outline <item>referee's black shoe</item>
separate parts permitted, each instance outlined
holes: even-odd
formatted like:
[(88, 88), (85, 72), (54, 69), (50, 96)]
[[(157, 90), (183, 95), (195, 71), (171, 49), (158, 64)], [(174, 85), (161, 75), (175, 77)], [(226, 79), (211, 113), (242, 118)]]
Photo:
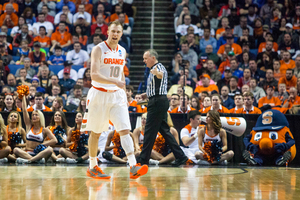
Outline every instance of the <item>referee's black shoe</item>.
[(175, 164), (171, 164), (173, 165), (171, 166), (178, 167), (181, 165), (186, 165), (187, 160), (188, 162), (188, 157), (186, 157), (182, 159), (176, 159), (174, 163)]

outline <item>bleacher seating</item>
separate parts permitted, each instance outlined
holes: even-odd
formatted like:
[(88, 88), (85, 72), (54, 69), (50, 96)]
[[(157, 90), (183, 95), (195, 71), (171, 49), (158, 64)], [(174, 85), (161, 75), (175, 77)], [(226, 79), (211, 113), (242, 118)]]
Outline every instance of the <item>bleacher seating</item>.
[(14, 76), (16, 72), (16, 71), (21, 68), (24, 68), (24, 65), (21, 65), (12, 64), (8, 65), (8, 66), (10, 70), (10, 74), (11, 72)]

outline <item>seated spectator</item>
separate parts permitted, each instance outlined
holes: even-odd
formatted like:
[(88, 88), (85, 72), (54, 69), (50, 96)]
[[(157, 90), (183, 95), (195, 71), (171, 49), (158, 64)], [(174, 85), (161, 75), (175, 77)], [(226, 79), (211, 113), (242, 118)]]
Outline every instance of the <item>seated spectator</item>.
[(254, 23), (255, 19), (259, 18), (258, 17), (257, 12), (258, 8), (256, 4), (250, 4), (248, 8), (248, 14), (246, 15), (247, 17), (247, 24), (254, 28)]
[[(123, 0), (118, 0), (118, 4), (116, 4), (112, 7), (112, 11), (116, 10), (113, 8), (117, 5), (118, 5), (122, 8), (122, 12), (127, 14), (129, 18), (130, 17), (133, 17), (133, 13), (132, 6), (131, 4), (126, 2), (126, 0), (125, 1)], [(112, 14), (114, 13), (113, 11)]]
[(170, 106), (168, 110), (169, 113), (174, 109), (178, 107), (180, 105), (179, 98), (180, 100), (180, 96), (177, 94), (175, 93), (171, 95)]
[(251, 77), (251, 73), (250, 69), (244, 69), (243, 73), (243, 77), (239, 78), (238, 82), (238, 86), (240, 89), (243, 85), (247, 84), (248, 86), (250, 83)]
[(294, 75), (298, 78), (300, 77), (300, 55), (297, 55), (295, 61)]
[(56, 10), (57, 12), (61, 12), (64, 6), (68, 6), (69, 9), (72, 14), (74, 14), (76, 10), (75, 4), (72, 2), (68, 0), (64, 0), (59, 2), (56, 4)]
[(197, 86), (195, 90), (194, 89), (194, 94), (199, 97), (200, 97), (200, 94), (204, 91), (208, 92), (210, 95), (212, 91), (217, 91), (215, 92), (219, 93), (219, 91), (218, 87), (214, 84), (210, 84), (210, 76), (207, 74), (203, 74), (205, 75), (201, 75), (200, 78), (202, 82), (203, 85), (201, 85)]
[(201, 114), (206, 113), (211, 110), (214, 110), (220, 113), (229, 113), (229, 110), (225, 107), (220, 104), (222, 104), (222, 100), (219, 94), (213, 94), (211, 98), (211, 103), (212, 105), (206, 108)]
[(26, 40), (27, 40), (29, 48), (30, 47), (32, 47), (34, 40), (32, 36), (28, 34), (28, 26), (27, 24), (23, 24), (22, 26), (21, 33), (17, 33), (15, 37), (14, 36), (13, 46), (15, 47), (19, 47), (19, 46), (21, 42), (21, 41)]
[(238, 54), (240, 55), (236, 56), (237, 60), (239, 63), (243, 62), (243, 53), (248, 53), (249, 55), (249, 60), (256, 59), (257, 54), (256, 56), (255, 54), (250, 52), (250, 43), (246, 41), (247, 42), (243, 42), (241, 48), (242, 46), (242, 54)]
[(282, 84), (283, 82), (286, 86), (287, 93), (288, 91), (289, 93), (289, 89), (292, 87), (296, 87), (297, 85), (297, 79), (293, 74), (293, 69), (287, 69), (285, 75), (285, 77), (280, 78), (278, 82), (278, 84)]
[(214, 82), (218, 82), (220, 79), (221, 81), (222, 75), (220, 72), (220, 70), (219, 72), (216, 68), (215, 62), (214, 64), (213, 60), (208, 59), (206, 63), (207, 63), (207, 70), (209, 75)]
[(264, 72), (261, 70), (257, 68), (257, 64), (255, 60), (250, 60), (249, 63), (249, 68), (251, 71), (251, 77), (255, 78), (257, 80), (261, 81), (265, 79), (265, 72)]
[(226, 17), (230, 15), (231, 12), (230, 11), (234, 8), (238, 9), (237, 10), (237, 15), (241, 14), (239, 12), (239, 7), (236, 7), (236, 1), (234, 0), (228, 0), (228, 4), (225, 5), (221, 7), (219, 13), (218, 12), (218, 17), (219, 19), (224, 16), (226, 16)]
[(250, 36), (253, 36), (253, 28), (251, 26), (247, 25), (247, 17), (245, 16), (241, 16), (240, 19), (240, 23), (239, 25), (234, 27), (234, 31), (233, 33), (236, 37), (240, 37), (243, 36), (243, 32), (245, 29), (248, 30)]
[(12, 3), (11, 5), (10, 3), (6, 5), (6, 12), (3, 13), (0, 17), (0, 26), (4, 25), (3, 24), (7, 26), (8, 28), (12, 28), (18, 24), (18, 17), (16, 13), (14, 13), (14, 9)]
[(258, 103), (258, 107), (260, 108), (264, 106), (265, 105), (270, 105), (271, 107), (280, 106), (281, 106), (281, 102), (279, 98), (278, 97), (274, 97), (274, 95), (275, 87), (270, 85), (268, 85), (266, 90), (266, 94), (267, 94), (266, 96), (259, 99)]
[(180, 98), (180, 102), (179, 106), (172, 110), (171, 113), (188, 113), (192, 110), (196, 110), (193, 108), (189, 106), (191, 105), (188, 105), (189, 99), (188, 95), (184, 94), (185, 95), (181, 95)]
[[(112, 22), (118, 20), (120, 12), (121, 13), (122, 13), (122, 9), (121, 6), (117, 5), (115, 7), (115, 13), (111, 15), (108, 19), (109, 19), (109, 22)], [(125, 13), (125, 22), (123, 23), (128, 24), (129, 24), (129, 20), (127, 15)]]
[(99, 14), (96, 19), (97, 20), (95, 24), (91, 25), (91, 35), (94, 35), (95, 33), (96, 28), (98, 27), (102, 28), (101, 29), (102, 34), (106, 36), (107, 38), (107, 33), (108, 27), (105, 23), (104, 20), (103, 15)]
[(236, 59), (232, 59), (230, 62), (230, 66), (232, 74), (232, 75), (237, 77), (238, 78), (242, 78), (243, 76), (243, 71), (238, 68), (238, 63)]
[(93, 43), (87, 45), (87, 53), (90, 55), (93, 48), (95, 46), (102, 42), (103, 42), (103, 41), (100, 36), (101, 35), (95, 34), (97, 35), (94, 35), (93, 39)]
[(64, 65), (64, 63), (66, 60), (66, 56), (64, 55), (62, 55), (62, 48), (59, 46), (57, 46), (53, 49), (55, 49), (55, 55), (50, 56), (49, 60), (46, 62), (50, 65)]
[[(12, 28), (11, 33), (10, 32), (11, 37), (15, 37), (17, 33), (21, 33), (21, 31), (22, 27), (25, 23), (26, 25), (25, 20), (23, 16), (20, 16), (18, 20), (18, 24), (17, 24)], [(28, 25), (29, 35), (32, 35), (33, 34), (33, 30), (31, 25), (30, 24), (26, 24)]]
[(178, 4), (176, 9), (175, 12), (174, 16), (177, 17), (178, 17), (183, 10), (184, 6), (188, 6), (190, 14), (198, 17), (199, 15), (199, 11), (195, 4), (193, 2), (189, 1), (183, 1), (179, 4)]
[(96, 23), (96, 18), (100, 13), (103, 16), (104, 22), (107, 26), (108, 25), (110, 13), (106, 12), (105, 13), (105, 8), (103, 2), (100, 3), (93, 8), (97, 8), (96, 9), (93, 13), (92, 22), (93, 24)]
[(129, 113), (136, 112), (137, 108), (137, 102), (135, 99), (134, 100), (132, 96), (134, 92), (134, 90), (133, 86), (129, 85), (126, 85), (126, 92), (128, 109)]
[(46, 88), (40, 87), (40, 81), (38, 77), (36, 76), (34, 76), (31, 80), (31, 86), (34, 86), (36, 88), (36, 92), (40, 92), (44, 94), (46, 90), (44, 89)]
[(19, 4), (19, 15), (23, 14), (26, 8), (30, 8), (32, 9), (32, 13), (36, 16), (38, 15), (36, 2), (29, 0), (25, 0), (20, 3)]
[[(234, 103), (235, 107), (229, 110), (230, 113), (236, 113), (237, 111), (238, 110), (243, 108), (244, 104), (244, 99), (243, 94), (236, 94), (234, 97)], [(231, 99), (230, 97), (229, 99)]]
[(30, 86), (32, 84), (30, 84), (31, 82), (31, 78), (27, 78), (28, 76), (27, 77), (27, 72), (25, 68), (21, 68), (19, 71), (19, 74), (20, 76), (16, 78), (16, 85), (18, 86), (22, 85), (26, 85)]
[(79, 8), (82, 11), (78, 11), (75, 15), (74, 13), (73, 20), (73, 24), (74, 26), (81, 25), (86, 26), (86, 27), (90, 25), (91, 23), (91, 15), (87, 12), (84, 11), (84, 5), (80, 5)]
[(284, 74), (281, 74), (280, 69), (280, 65), (281, 65), (279, 60), (275, 60), (273, 63), (274, 75), (275, 80), (279, 81), (280, 78), (284, 76)]
[(201, 37), (203, 37), (204, 31), (204, 29), (209, 29), (210, 31), (210, 36), (214, 37), (215, 35), (215, 30), (210, 27), (210, 23), (209, 19), (204, 18), (204, 19), (201, 20), (201, 25), (199, 29), (198, 30), (198, 35)]
[[(49, 16), (49, 11), (50, 11), (47, 5), (43, 5), (45, 6), (42, 6), (42, 13), (46, 14), (45, 15), (45, 21), (51, 22), (53, 25), (54, 21), (54, 16), (50, 15)], [(37, 21), (38, 23), (38, 18)]]
[(29, 7), (27, 7), (23, 12), (22, 16), (24, 16), (25, 20), (26, 23), (29, 24), (34, 25), (32, 24), (36, 23), (36, 18), (34, 14), (33, 13), (32, 9)]
[(33, 52), (30, 52), (28, 57), (31, 59), (31, 66), (35, 68), (37, 72), (37, 67), (39, 67), (41, 63), (41, 62), (46, 61), (46, 57), (45, 53), (41, 52), (40, 47), (41, 49), (41, 44), (38, 42), (34, 42), (33, 46), (34, 50)]
[(57, 13), (55, 16), (54, 23), (56, 25), (60, 24), (58, 23), (61, 22), (65, 22), (69, 25), (72, 25), (73, 23), (73, 15), (70, 11), (68, 7), (69, 6), (63, 6), (62, 11)]
[(7, 41), (7, 34), (3, 32), (0, 32), (0, 44), (3, 44), (5, 48), (4, 47), (5, 52), (1, 52), (3, 53), (1, 54), (12, 55), (13, 51), (13, 47), (12, 44)]
[(204, 28), (204, 37), (200, 40), (199, 44), (200, 42), (200, 50), (203, 52), (205, 52), (205, 50), (207, 46), (207, 45), (211, 45), (215, 51), (217, 48), (217, 40), (215, 38), (211, 37), (210, 32), (210, 30), (206, 28), (205, 30)]
[[(32, 79), (33, 77), (36, 73), (36, 71), (35, 70), (31, 68), (31, 59), (27, 57), (28, 58), (24, 58), (24, 69), (26, 70), (27, 74), (26, 78)], [(20, 77), (20, 70), (19, 68), (16, 72), (15, 76), (18, 77)]]
[(229, 91), (228, 96), (232, 98), (233, 99), (235, 95), (236, 94), (240, 94), (241, 92), (238, 87), (238, 79), (237, 77), (233, 75), (230, 79), (229, 84)]
[(93, 5), (86, 0), (79, 0), (81, 1), (78, 1), (75, 3), (76, 9), (77, 12), (80, 5), (84, 5), (85, 9), (84, 11), (88, 12), (91, 16), (93, 12)]
[(89, 58), (89, 56), (87, 52), (86, 51), (81, 49), (81, 46), (79, 42), (75, 42), (73, 46), (74, 46), (74, 50), (68, 52), (66, 56), (66, 60), (74, 62), (73, 63), (73, 65), (84, 65), (84, 64)]
[(63, 99), (61, 97), (57, 97), (53, 100), (52, 107), (50, 108), (52, 111), (53, 112), (59, 111), (66, 112), (68, 111), (64, 109)]
[[(87, 96), (87, 94), (90, 88), (86, 87), (84, 87), (84, 83), (83, 78), (78, 78), (76, 82), (76, 85), (80, 85), (82, 88), (82, 96)], [(75, 89), (71, 89), (69, 93), (72, 95), (73, 94), (73, 90)]]
[(277, 60), (278, 58), (278, 54), (275, 50), (273, 46), (274, 46), (274, 42), (272, 40), (268, 40), (265, 42), (265, 46), (266, 47), (262, 48), (262, 52), (258, 53), (257, 58), (257, 60), (258, 62), (262, 60), (263, 56), (263, 54), (264, 52), (269, 53), (272, 57), (272, 58)]
[(46, 28), (44, 26), (40, 26), (39, 31), (39, 35), (35, 37), (33, 41), (36, 42), (36, 41), (40, 43), (42, 48), (50, 48), (51, 42), (51, 38), (46, 35), (47, 34), (46, 32)]
[(5, 71), (6, 71), (10, 72), (9, 71), (8, 65), (13, 61), (13, 57), (9, 54), (7, 54), (5, 46), (5, 44), (1, 43), (0, 44), (0, 53), (1, 59), (3, 63), (1, 64), (5, 66)]
[[(260, 98), (264, 97), (265, 96), (266, 96), (265, 92), (261, 87), (257, 86), (257, 79), (253, 78), (250, 81), (250, 90), (252, 94), (253, 94), (256, 101), (258, 102)], [(244, 96), (245, 98), (245, 95)]]
[(273, 60), (272, 56), (268, 53), (267, 52), (263, 52), (263, 56), (261, 61), (259, 62), (258, 63), (258, 68), (263, 71), (266, 71), (268, 69), (273, 69)]
[(180, 37), (180, 43), (179, 43), (181, 47), (181, 44), (187, 40), (187, 35), (190, 34), (194, 34), (195, 40), (195, 44), (199, 45), (199, 38), (198, 34), (193, 33), (195, 32), (195, 30), (193, 26), (189, 26), (187, 29), (187, 34), (183, 36)]
[(182, 43), (181, 47), (181, 51), (177, 52), (180, 53), (182, 55), (184, 60), (188, 60), (190, 63), (190, 67), (193, 69), (198, 63), (198, 57), (196, 53), (188, 46), (188, 42), (186, 41)]
[(82, 45), (86, 47), (88, 41), (88, 37), (87, 35), (83, 35), (82, 29), (81, 26), (77, 25), (75, 26), (75, 30), (74, 34), (78, 35), (79, 41)]
[(45, 112), (52, 112), (52, 110), (48, 107), (43, 104), (44, 102), (44, 97), (43, 93), (39, 92), (37, 92), (34, 97), (34, 100), (35, 104), (27, 109), (28, 112), (33, 112), (31, 111), (39, 110)]
[(34, 36), (35, 35), (39, 35), (39, 30), (40, 26), (44, 26), (46, 28), (47, 36), (50, 37), (51, 37), (52, 34), (54, 30), (53, 24), (51, 22), (45, 21), (45, 14), (43, 13), (39, 13), (38, 18), (39, 22), (34, 23), (32, 27), (33, 27)]
[(283, 103), (289, 96), (288, 92), (287, 92), (285, 83), (280, 83), (282, 84), (278, 84), (278, 94), (277, 92), (273, 95), (277, 97), (281, 100), (281, 104), (283, 104)]
[(59, 85), (63, 86), (66, 90), (67, 91), (71, 90), (75, 84), (76, 82), (72, 79), (70, 77), (70, 69), (71, 68), (65, 67), (63, 73), (63, 78), (59, 79)]
[(52, 93), (52, 87), (53, 85), (57, 85), (60, 86), (61, 93), (60, 91), (59, 95), (62, 96), (64, 96), (66, 100), (67, 97), (66, 96), (64, 87), (59, 85), (59, 79), (57, 75), (52, 75), (50, 80), (52, 81), (50, 83), (46, 90), (46, 93), (50, 95), (51, 97)]
[(187, 35), (186, 40), (187, 41), (190, 48), (190, 49), (195, 51), (197, 55), (200, 54), (200, 48), (198, 44), (196, 44), (195, 38), (195, 34), (191, 33)]
[[(217, 41), (217, 49), (224, 44), (226, 44), (226, 39), (227, 37), (231, 37), (233, 33), (233, 31), (230, 26), (226, 26), (228, 27), (225, 27), (225, 31), (223, 35), (223, 36), (220, 37)], [(234, 37), (234, 43), (237, 43), (238, 42), (238, 38), (236, 37)]]
[(63, 104), (63, 106), (66, 105), (66, 101), (64, 97), (59, 95), (61, 92), (61, 87), (58, 85), (52, 85), (51, 92), (52, 90), (52, 95), (47, 96), (45, 99), (44, 104), (49, 107), (51, 108), (53, 105), (54, 100), (58, 97), (62, 98)]
[(200, 101), (198, 97), (194, 96), (192, 96), (190, 100), (190, 106), (196, 110), (198, 111), (201, 110), (201, 106), (202, 106), (200, 103)]
[(238, 109), (236, 112), (238, 114), (260, 114), (262, 113), (260, 109), (254, 106), (253, 107), (254, 99), (255, 99), (253, 94), (250, 92), (246, 92), (243, 94), (244, 98), (244, 104), (243, 108)]
[(40, 0), (42, 1), (38, 4), (37, 9), (38, 13), (42, 12), (42, 10), (43, 6), (47, 6), (48, 10), (48, 14), (54, 17), (56, 13), (56, 6), (55, 2), (46, 0)]
[[(271, 33), (269, 32), (268, 32), (265, 34), (265, 38), (264, 36), (265, 41), (260, 43), (259, 47), (258, 48), (258, 53), (260, 53), (266, 51), (266, 42), (269, 41), (273, 41), (273, 38)], [(278, 44), (275, 42), (273, 42), (272, 51), (277, 52), (278, 50)], [(270, 44), (269, 45), (270, 47)]]
[[(230, 64), (231, 60), (236, 60), (236, 57), (234, 52), (233, 51), (229, 51), (226, 56), (225, 52), (223, 55), (223, 57), (224, 61), (220, 64), (218, 69), (223, 75), (223, 73), (225, 69), (225, 68), (229, 67), (230, 69)], [(228, 45), (227, 45), (228, 47), (230, 46)], [(229, 48), (228, 50), (230, 50)]]
[(289, 69), (294, 69), (295, 67), (295, 61), (291, 59), (291, 54), (287, 51), (283, 51), (282, 54), (282, 60), (280, 60), (280, 72), (283, 74), (285, 74), (286, 70)]
[(185, 87), (185, 92), (190, 98), (193, 94), (193, 88), (189, 86), (187, 86), (187, 80), (186, 75), (182, 75), (181, 74), (180, 79), (177, 84), (172, 85), (168, 92), (167, 96), (169, 97), (167, 98), (170, 98), (172, 94), (176, 94), (178, 87)]
[(233, 98), (230, 98), (229, 95), (229, 90), (228, 85), (227, 87), (226, 85), (222, 87), (221, 92), (221, 97), (223, 104), (223, 106), (227, 108), (229, 110), (233, 108), (234, 106), (234, 102)]
[(242, 53), (242, 49), (241, 48), (238, 44), (234, 43), (233, 36), (227, 36), (226, 39), (226, 44), (222, 45), (222, 47), (221, 45), (217, 53), (219, 57), (222, 57), (225, 51), (225, 47), (227, 43), (229, 46), (230, 44), (231, 51), (232, 51), (237, 55)]
[(7, 86), (10, 87), (11, 92), (12, 91), (16, 91), (16, 87), (19, 85), (17, 85), (15, 76), (12, 74), (8, 74), (7, 79)]
[(74, 85), (74, 87), (73, 94), (68, 96), (67, 102), (66, 104), (68, 109), (67, 110), (71, 111), (75, 109), (75, 111), (78, 107), (80, 103), (80, 100), (82, 96), (82, 86), (78, 85)]
[(284, 36), (284, 38), (283, 43), (280, 44), (278, 50), (280, 51), (285, 50), (283, 51), (288, 51), (291, 55), (292, 58), (295, 55), (296, 51), (300, 49), (298, 43), (296, 43), (292, 42), (292, 37), (289, 33), (285, 33)]
[(291, 109), (294, 105), (300, 105), (300, 98), (297, 94), (297, 89), (295, 87), (291, 87), (289, 92), (289, 96), (284, 102), (282, 107), (285, 108)]
[(59, 25), (59, 29), (53, 33), (51, 37), (51, 41), (53, 46), (58, 45), (63, 49), (66, 50), (71, 44), (71, 37), (72, 37), (70, 33), (66, 31), (66, 23), (62, 22), (60, 22)]
[[(226, 36), (227, 36), (229, 32), (231, 34), (232, 34), (232, 30), (230, 30), (231, 28), (229, 26), (229, 21), (227, 17), (222, 17), (221, 22), (221, 28), (217, 29), (216, 34), (216, 39), (218, 40), (221, 38), (219, 37)], [(226, 32), (226, 28), (227, 30), (228, 33), (227, 34)]]
[(230, 79), (232, 76), (231, 70), (230, 67), (226, 67), (224, 71), (224, 78), (223, 78), (217, 82), (217, 85), (219, 90), (219, 92), (224, 85), (230, 86), (229, 85)]
[(194, 31), (194, 34), (197, 34), (198, 28), (196, 25), (192, 24), (191, 23), (191, 16), (189, 15), (185, 15), (184, 18), (184, 24), (178, 25), (176, 28), (176, 34), (179, 39), (182, 35), (183, 36), (187, 35), (187, 30), (189, 27), (193, 27)]
[(261, 81), (260, 80), (259, 87), (262, 87), (266, 92), (266, 90), (268, 86), (272, 86), (276, 89), (273, 90), (277, 91), (278, 89), (278, 82), (274, 77), (274, 73), (272, 69), (267, 69), (266, 72), (266, 79)]
[(277, 41), (278, 44), (280, 45), (284, 43), (284, 37), (286, 33), (290, 34), (292, 38), (292, 43), (298, 44), (299, 42), (299, 36), (297, 32), (295, 32), (297, 31), (293, 29), (293, 25), (291, 23), (287, 23), (285, 26), (286, 30), (280, 35)]
[[(46, 62), (43, 62), (41, 66), (40, 65), (38, 73), (37, 75), (40, 81), (40, 86), (44, 88), (46, 90), (48, 86), (49, 84), (50, 86), (50, 79), (51, 75), (47, 64)], [(54, 74), (52, 71), (52, 75)]]
[(239, 18), (237, 10), (237, 8), (231, 8), (230, 11), (229, 15), (227, 16), (229, 21), (229, 26), (234, 27), (238, 26), (239, 24)]
[(76, 70), (72, 69), (72, 65), (75, 64), (71, 62), (73, 61), (68, 60), (64, 62), (64, 69), (63, 69), (59, 71), (57, 75), (58, 75), (59, 79), (62, 79), (63, 78), (63, 74), (66, 72), (64, 71), (68, 72), (68, 70), (64, 70), (67, 68), (69, 69), (70, 78), (74, 80), (75, 81), (77, 81), (78, 77), (77, 72)]
[(194, 89), (196, 85), (197, 79), (197, 74), (194, 70), (190, 68), (190, 65), (188, 60), (183, 60), (181, 64), (181, 68), (179, 69), (178, 73), (177, 73), (171, 77), (171, 80), (170, 80), (172, 84), (177, 84), (180, 78), (183, 74), (185, 74), (187, 78), (187, 82), (186, 82), (188, 86), (192, 87), (194, 91)]
[(249, 28), (247, 27), (243, 29), (242, 30), (242, 34), (238, 39), (236, 43), (242, 47), (243, 45), (243, 43), (248, 43), (250, 45), (250, 49), (255, 49), (255, 38), (251, 35), (249, 35)]
[(3, 103), (0, 108), (1, 113), (2, 112), (7, 112), (16, 111), (17, 109), (15, 101), (13, 97), (13, 94), (7, 93), (6, 92)]
[(209, 20), (212, 29), (217, 30), (218, 28), (219, 21), (215, 16), (213, 12), (213, 10), (208, 10), (208, 14), (207, 17), (210, 21)]

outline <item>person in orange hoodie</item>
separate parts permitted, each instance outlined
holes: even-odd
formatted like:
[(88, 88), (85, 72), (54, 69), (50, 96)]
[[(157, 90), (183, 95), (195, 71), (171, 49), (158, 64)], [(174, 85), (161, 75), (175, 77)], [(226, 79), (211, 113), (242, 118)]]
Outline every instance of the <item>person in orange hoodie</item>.
[(5, 25), (7, 25), (8, 28), (13, 28), (13, 27), (18, 25), (18, 18), (17, 14), (13, 13), (14, 9), (12, 5), (13, 4), (7, 4), (6, 7), (6, 12), (1, 15), (0, 18), (0, 26)]
[(244, 98), (244, 104), (243, 108), (241, 108), (236, 111), (237, 114), (260, 114), (262, 113), (261, 110), (254, 106), (253, 105), (254, 99), (254, 95), (250, 92), (246, 92), (243, 94)]
[(274, 97), (274, 95), (275, 87), (271, 85), (268, 85), (266, 91), (267, 96), (260, 98), (258, 102), (258, 108), (260, 108), (264, 106), (265, 105), (269, 105), (273, 107), (276, 106), (281, 106), (281, 102), (279, 98), (278, 97)]
[(171, 111), (171, 113), (188, 113), (193, 110), (196, 110), (188, 105), (189, 99), (188, 95), (184, 94), (185, 95), (181, 95), (180, 98), (180, 105), (176, 108)]
[(211, 98), (212, 106), (206, 108), (202, 113), (207, 113), (211, 110), (214, 110), (220, 113), (230, 113), (228, 109), (225, 107), (221, 105), (222, 102), (221, 98), (219, 94), (213, 94)]
[(282, 83), (286, 84), (286, 89), (289, 93), (289, 89), (292, 87), (296, 87), (297, 85), (297, 78), (296, 78), (294, 74), (293, 76), (293, 70), (291, 69), (287, 69), (285, 73), (286, 74), (285, 77), (280, 78), (278, 84), (278, 85)]
[(227, 44), (229, 44), (231, 46), (231, 50), (237, 55), (241, 54), (242, 53), (242, 49), (241, 46), (235, 43), (234, 42), (234, 38), (231, 34), (231, 37), (230, 35), (226, 37), (226, 42), (227, 43), (223, 45), (221, 45), (217, 53), (219, 57), (222, 57), (224, 52), (225, 52), (225, 47), (226, 45)]
[(291, 58), (291, 54), (287, 51), (282, 51), (282, 60), (280, 60), (280, 65), (281, 63), (280, 70), (281, 74), (285, 74), (286, 70), (289, 69), (294, 69), (295, 67), (295, 61), (291, 59), (289, 58)]

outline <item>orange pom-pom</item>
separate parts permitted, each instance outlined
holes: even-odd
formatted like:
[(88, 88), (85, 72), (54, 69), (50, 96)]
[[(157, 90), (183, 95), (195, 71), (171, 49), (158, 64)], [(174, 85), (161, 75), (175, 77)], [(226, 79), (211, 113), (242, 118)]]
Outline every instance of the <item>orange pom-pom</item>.
[(162, 154), (165, 146), (165, 140), (163, 136), (159, 133), (158, 132), (158, 137), (156, 139), (154, 144), (153, 149), (159, 153)]
[(29, 87), (26, 85), (22, 85), (17, 87), (17, 91), (19, 99), (22, 99), (24, 95), (25, 96), (28, 96), (29, 94)]
[(73, 142), (73, 143), (69, 148), (72, 152), (76, 152), (77, 150), (78, 143), (80, 138), (81, 133), (80, 130), (74, 130), (76, 131), (72, 131), (71, 136), (71, 142)]
[(113, 148), (113, 151), (114, 155), (119, 156), (120, 156), (121, 150), (120, 135), (119, 133), (115, 131), (114, 134), (114, 135), (111, 140), (112, 142), (115, 146), (115, 148)]

